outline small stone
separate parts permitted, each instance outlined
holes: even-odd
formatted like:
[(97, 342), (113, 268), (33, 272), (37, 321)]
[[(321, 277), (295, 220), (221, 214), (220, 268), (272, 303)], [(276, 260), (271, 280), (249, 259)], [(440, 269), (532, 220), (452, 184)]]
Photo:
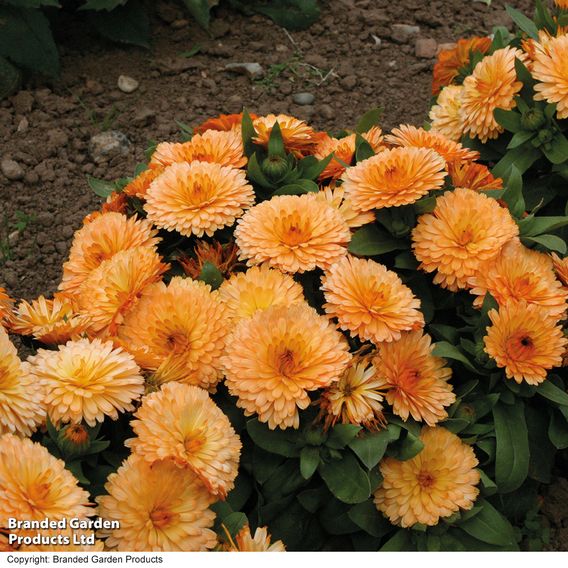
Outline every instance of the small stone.
[(387, 64), (389, 68), (394, 68), (398, 65), (397, 64), (396, 60), (393, 60), (389, 61), (388, 64)]
[(90, 139), (89, 146), (89, 152), (94, 161), (98, 163), (102, 161), (109, 160), (115, 157), (128, 154), (130, 147), (130, 142), (124, 133), (117, 131), (107, 131), (95, 135)]
[(373, 39), (375, 48), (376, 47), (380, 47), (382, 42), (381, 38), (374, 34), (371, 34), (371, 38)]
[(17, 229), (8, 235), (8, 242), (10, 246), (15, 246), (17, 243), (19, 239), (20, 233)]
[(248, 75), (251, 78), (257, 78), (263, 75), (264, 71), (262, 66), (258, 63), (254, 62), (249, 62), (247, 63), (230, 63), (225, 65), (225, 70), (232, 72)]
[(419, 26), (410, 25), (406, 24), (393, 24), (391, 27), (391, 39), (397, 43), (402, 44), (407, 43), (411, 37), (416, 35), (420, 33), (420, 29)]
[(300, 92), (302, 93), (298, 93), (294, 94), (292, 98), (294, 103), (298, 104), (299, 105), (310, 105), (314, 102), (315, 98), (314, 95), (308, 92)]
[(342, 79), (341, 84), (344, 88), (349, 89), (353, 89), (357, 84), (357, 79), (356, 77), (352, 75), (348, 75)]
[(14, 109), (17, 114), (25, 114), (31, 112), (33, 105), (34, 101), (34, 97), (30, 92), (26, 91), (21, 91), (13, 97), (12, 101)]
[(415, 43), (415, 55), (420, 58), (429, 59), (435, 57), (437, 50), (438, 45), (435, 39), (429, 38), (418, 38)]
[(138, 109), (134, 115), (132, 119), (132, 124), (142, 125), (146, 124), (152, 120), (156, 118), (156, 113), (154, 110), (147, 107), (143, 107)]
[(442, 43), (438, 44), (437, 51), (436, 55), (443, 51), (452, 50), (458, 45), (454, 42), (450, 42), (452, 43)]
[(11, 288), (17, 288), (19, 281), (18, 277), (15, 271), (14, 271), (10, 269), (8, 270), (4, 270), (2, 276), (5, 283), (5, 284)]
[(288, 81), (284, 81), (280, 86), (279, 89), (281, 93), (285, 95), (289, 95), (292, 93), (293, 87), (292, 83)]
[(120, 90), (125, 93), (131, 93), (135, 91), (139, 86), (139, 82), (133, 78), (129, 76), (124, 75), (120, 75), (117, 82), (117, 85)]
[(331, 119), (335, 116), (335, 112), (331, 106), (332, 105), (326, 104), (322, 104), (320, 107), (320, 113), (323, 118), (327, 119)]
[(13, 181), (19, 180), (24, 177), (24, 171), (21, 166), (17, 162), (13, 160), (8, 158), (4, 158), (0, 163), (0, 169), (6, 178)]
[(24, 132), (28, 129), (29, 125), (29, 121), (24, 116), (19, 122), (17, 127), (17, 131), (18, 133), (22, 133)]
[(189, 23), (189, 20), (185, 19), (179, 19), (174, 21), (170, 24), (172, 28), (176, 30), (181, 29), (188, 27)]
[(104, 89), (103, 85), (99, 82), (95, 80), (89, 80), (91, 79), (87, 80), (85, 84), (85, 88), (90, 94), (95, 95), (99, 95), (103, 93)]
[(73, 236), (75, 232), (73, 227), (69, 225), (65, 225), (62, 229), (61, 232), (62, 236), (67, 239), (73, 237)]
[(59, 129), (52, 129), (47, 132), (48, 144), (53, 147), (60, 148), (67, 146), (69, 139), (68, 135), (63, 130)]
[(55, 243), (55, 248), (58, 253), (62, 255), (66, 253), (67, 251), (67, 246), (66, 242), (62, 241), (60, 241)]
[(41, 212), (37, 214), (36, 220), (38, 224), (38, 225), (43, 226), (48, 226), (47, 227), (51, 225), (53, 221), (53, 217), (51, 213), (45, 212)]

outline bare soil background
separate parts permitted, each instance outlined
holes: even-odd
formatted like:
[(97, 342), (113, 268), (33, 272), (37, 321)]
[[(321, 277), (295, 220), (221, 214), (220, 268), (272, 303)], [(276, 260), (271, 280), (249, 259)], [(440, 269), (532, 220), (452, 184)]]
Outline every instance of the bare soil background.
[[(110, 180), (131, 175), (151, 141), (178, 140), (180, 131), (177, 121), (191, 126), (220, 113), (240, 112), (244, 106), (258, 114), (287, 113), (309, 121), (318, 129), (334, 130), (352, 126), (365, 111), (378, 106), (384, 107), (382, 127), (387, 130), (402, 123), (422, 124), (430, 103), (431, 76), (437, 46), (465, 37), (489, 33), (494, 25), (512, 26), (503, 0), (494, 0), (489, 6), (481, 0), (399, 0), (321, 0), (322, 18), (307, 31), (289, 33), (261, 16), (247, 17), (221, 7), (214, 12), (210, 34), (203, 31), (173, 2), (159, 1), (152, 17), (152, 47), (151, 51), (106, 43), (70, 15), (55, 31), (60, 47), (62, 73), (57, 81), (30, 80), (14, 97), (0, 102), (0, 160), (9, 159), (18, 163), (7, 176), (0, 170), (0, 281), (14, 297), (30, 299), (55, 292), (74, 232), (81, 226), (83, 218), (102, 202), (87, 186), (86, 175)], [(568, 551), (568, 482), (563, 479), (551, 486), (543, 510), (552, 527), (551, 549)], [(91, 137), (107, 130), (123, 132), (130, 142), (127, 154), (97, 160), (90, 148)], [(264, 68), (263, 78), (256, 79), (226, 71), (226, 63), (257, 62)], [(130, 95), (116, 88), (119, 75), (128, 75), (140, 83)], [(531, 0), (512, 0), (508, 3), (528, 14), (534, 8)], [(308, 92), (315, 98), (311, 104), (295, 104), (294, 95)], [(199, 44), (200, 52), (187, 58), (187, 52)], [(399, 25), (418, 26), (419, 30), (402, 30)]]

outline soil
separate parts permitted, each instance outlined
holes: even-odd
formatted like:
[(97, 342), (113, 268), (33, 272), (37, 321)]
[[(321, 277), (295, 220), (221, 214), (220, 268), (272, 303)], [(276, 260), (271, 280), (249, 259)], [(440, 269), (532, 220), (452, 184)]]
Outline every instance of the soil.
[[(62, 75), (54, 82), (29, 81), (17, 95), (0, 102), (0, 161), (7, 158), (17, 162), (16, 180), (10, 180), (0, 172), (0, 281), (14, 297), (30, 299), (55, 292), (74, 232), (81, 226), (84, 216), (99, 206), (101, 201), (87, 186), (86, 175), (111, 180), (131, 175), (151, 141), (176, 140), (180, 134), (179, 122), (190, 126), (219, 113), (240, 112), (244, 106), (256, 114), (287, 113), (309, 121), (315, 128), (330, 130), (353, 126), (364, 112), (378, 106), (385, 108), (382, 125), (385, 131), (401, 123), (421, 124), (428, 115), (434, 47), (466, 36), (488, 34), (494, 25), (512, 26), (504, 7), (508, 3), (526, 13), (533, 10), (532, 0), (467, 1), (463, 0), (321, 0), (322, 18), (307, 31), (289, 33), (261, 16), (246, 17), (221, 7), (215, 11), (210, 35), (193, 23), (175, 2), (159, 1), (152, 17), (152, 47), (150, 51), (107, 44), (71, 17), (56, 30), (62, 65)], [(568, 550), (568, 511), (565, 479), (550, 488), (546, 511), (552, 527), (551, 549)], [(91, 137), (106, 130), (121, 131), (130, 141), (127, 154), (96, 162), (89, 149)], [(229, 62), (257, 62), (264, 68), (264, 79), (256, 80), (224, 70)], [(116, 87), (120, 74), (135, 78), (141, 86), (128, 95)], [(292, 95), (307, 92), (316, 97), (312, 105), (296, 105)], [(392, 24), (418, 25), (419, 31), (405, 38)], [(201, 50), (194, 56), (183, 56), (198, 44)]]

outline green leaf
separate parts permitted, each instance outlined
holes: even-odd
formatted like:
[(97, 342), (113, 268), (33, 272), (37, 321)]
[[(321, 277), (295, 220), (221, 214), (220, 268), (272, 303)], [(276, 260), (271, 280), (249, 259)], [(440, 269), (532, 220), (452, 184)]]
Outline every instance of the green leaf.
[(280, 157), (286, 157), (286, 152), (281, 131), (278, 121), (276, 121), (272, 127), (269, 139), (268, 146), (268, 153), (269, 157), (279, 156)]
[(247, 431), (255, 444), (266, 451), (287, 457), (298, 457), (300, 452), (296, 445), (298, 433), (294, 430), (270, 430), (266, 424), (260, 422), (256, 419), (252, 419), (247, 422)]
[(235, 487), (228, 493), (226, 502), (231, 506), (233, 510), (241, 510), (249, 498), (253, 490), (253, 485), (250, 477), (245, 472), (241, 471), (235, 481)]
[(221, 522), (225, 527), (231, 536), (234, 538), (243, 527), (248, 524), (248, 520), (246, 515), (241, 512), (232, 512), (223, 518)]
[(243, 109), (241, 126), (242, 134), (243, 145), (246, 157), (250, 157), (255, 152), (255, 147), (253, 139), (256, 135), (256, 132), (254, 128), (253, 122), (246, 108)]
[(489, 496), (494, 495), (497, 491), (497, 486), (495, 482), (488, 477), (482, 469), (478, 469), (480, 476), (481, 483), (483, 490), (483, 494)]
[(296, 182), (285, 185), (281, 187), (272, 193), (272, 196), (287, 195), (302, 195), (308, 193), (318, 193), (319, 189), (318, 185), (314, 182), (307, 179), (297, 180)]
[(546, 380), (537, 386), (536, 392), (540, 395), (549, 400), (559, 405), (564, 406), (568, 406), (568, 393), (559, 388), (550, 380)]
[(332, 494), (338, 499), (346, 503), (355, 504), (365, 501), (369, 497), (371, 490), (369, 479), (367, 475), (360, 465), (356, 457), (350, 451), (343, 454), (342, 459), (320, 464), (318, 471)]
[(521, 123), (521, 115), (517, 112), (513, 110), (506, 110), (498, 108), (494, 110), (494, 117), (498, 124), (510, 132), (517, 133), (523, 130)]
[(436, 196), (428, 196), (421, 199), (413, 204), (414, 210), (417, 215), (419, 215), (432, 212), (435, 208), (437, 200)]
[(525, 210), (525, 203), (522, 191), (523, 184), (521, 174), (514, 164), (511, 168), (510, 172), (502, 198), (507, 204), (512, 214), (516, 217), (521, 217)]
[(541, 216), (537, 217), (533, 217), (522, 219), (518, 221), (521, 236), (526, 237), (533, 236), (537, 236), (547, 232), (554, 231), (568, 225), (568, 216)]
[(85, 476), (83, 472), (82, 465), (81, 461), (75, 460), (76, 461), (67, 462), (64, 468), (71, 472), (76, 479), (83, 485), (90, 485), (90, 481)]
[(0, 5), (0, 55), (13, 62), (16, 66), (24, 68), (51, 76), (56, 76), (59, 71), (59, 62), (57, 50), (52, 35), (48, 19), (40, 10), (29, 10)]
[(379, 125), (379, 123), (383, 113), (383, 109), (381, 107), (377, 107), (366, 112), (359, 120), (355, 128), (355, 132), (359, 134), (365, 133), (375, 126)]
[(379, 550), (381, 552), (389, 552), (408, 551), (413, 549), (410, 537), (410, 531), (403, 529), (399, 529), (394, 536), (389, 539)]
[(367, 140), (362, 137), (361, 134), (357, 133), (356, 138), (356, 149), (355, 154), (356, 162), (358, 163), (371, 157), (375, 155), (375, 152)]
[(367, 500), (352, 507), (348, 513), (349, 518), (360, 528), (372, 536), (379, 538), (383, 536), (390, 530), (392, 526), (389, 522), (377, 509), (372, 500)]
[(317, 179), (322, 173), (333, 158), (333, 152), (323, 159), (319, 160), (313, 156), (308, 156), (302, 159), (298, 164), (298, 170), (302, 178), (313, 180)]
[(391, 436), (388, 430), (383, 430), (379, 432), (372, 432), (366, 433), (355, 438), (348, 444), (351, 449), (368, 469), (371, 469), (377, 465), (384, 455), (388, 444), (391, 440)]
[(508, 405), (498, 402), (493, 409), (496, 439), (496, 448), (495, 479), (500, 493), (509, 493), (519, 488), (527, 477), (529, 466), (529, 447), (528, 432), (525, 418), (523, 401), (517, 399), (515, 405)]
[(537, 27), (534, 22), (519, 11), (508, 5), (507, 4), (506, 10), (509, 15), (521, 30), (523, 31), (532, 38), (538, 40), (538, 31)]
[(255, 152), (250, 155), (247, 168), (247, 176), (250, 181), (259, 185), (264, 188), (273, 188), (272, 184), (264, 174), (260, 166)]
[(105, 199), (110, 196), (115, 189), (114, 183), (87, 175), (87, 181), (89, 186), (94, 193), (98, 196)]
[(406, 436), (404, 440), (400, 443), (397, 454), (397, 460), (405, 461), (413, 458), (421, 452), (424, 448), (424, 444), (420, 438), (412, 432), (408, 431)]
[(505, 179), (507, 178), (512, 165), (515, 165), (521, 174), (528, 170), (532, 165), (541, 155), (540, 151), (530, 145), (522, 145), (507, 152), (499, 162), (493, 167), (492, 172), (495, 177), (499, 177)]
[(406, 248), (404, 241), (392, 238), (389, 234), (379, 228), (374, 224), (368, 224), (357, 230), (353, 235), (348, 248), (349, 252), (361, 256), (372, 256), (384, 254), (392, 251)]
[(349, 444), (362, 429), (360, 426), (349, 424), (337, 424), (329, 431), (329, 435), (326, 444), (329, 447), (335, 449), (342, 449)]
[(508, 550), (518, 550), (515, 535), (513, 528), (507, 520), (488, 502), (484, 500), (478, 500), (477, 504), (482, 506), (480, 512), (472, 518), (460, 524), (460, 528), (468, 534), (481, 541), (490, 544), (502, 547)]
[(78, 10), (91, 10), (100, 11), (102, 10), (111, 11), (118, 7), (126, 4), (128, 0), (87, 0), (86, 3), (81, 6)]
[(561, 238), (555, 235), (547, 234), (542, 235), (529, 237), (522, 237), (522, 241), (527, 241), (531, 243), (535, 243), (540, 245), (546, 248), (547, 250), (560, 252), (561, 254), (565, 254), (567, 251), (567, 246), (565, 241)]
[(21, 76), (19, 70), (6, 59), (0, 56), (0, 101), (16, 92), (19, 88)]
[(568, 158), (568, 140), (561, 132), (557, 132), (552, 140), (549, 144), (545, 144), (541, 146), (542, 151), (548, 159), (554, 164), (560, 164), (565, 162)]
[(320, 455), (319, 448), (314, 446), (307, 446), (302, 449), (300, 455), (300, 470), (301, 474), (304, 479), (310, 479), (317, 469), (320, 463)]
[(209, 0), (181, 0), (192, 16), (203, 29), (208, 29), (210, 21), (210, 10), (212, 6), (218, 4), (218, 0), (213, 1)]
[(248, 14), (253, 13), (258, 13), (266, 16), (270, 18), (278, 25), (293, 31), (300, 31), (308, 28), (320, 17), (320, 11), (316, 0), (272, 0), (268, 3), (263, 0), (230, 0), (230, 4)]
[(325, 486), (320, 486), (314, 489), (310, 489), (303, 491), (297, 495), (297, 499), (305, 510), (311, 513), (315, 513), (320, 508), (331, 498), (329, 492)]
[(433, 354), (439, 357), (456, 360), (462, 363), (470, 371), (477, 374), (482, 374), (458, 348), (451, 344), (445, 341), (435, 343)]
[(530, 131), (522, 131), (516, 133), (511, 139), (507, 147), (508, 149), (512, 149), (517, 147), (523, 144), (531, 139), (535, 136), (535, 133)]
[(554, 447), (560, 450), (568, 448), (568, 420), (556, 410), (552, 410), (548, 430), (548, 435), (550, 440)]
[(206, 283), (206, 284), (210, 285), (212, 290), (216, 290), (220, 287), (224, 280), (223, 276), (219, 269), (211, 261), (206, 261), (203, 266), (199, 275), (197, 279)]
[(187, 58), (190, 58), (199, 53), (202, 49), (202, 45), (200, 44), (195, 44), (188, 50), (180, 53), (180, 56)]
[(143, 5), (140, 0), (129, 0), (127, 4), (119, 7), (110, 12), (100, 11), (89, 14), (89, 19), (99, 34), (108, 39), (114, 42), (138, 46), (149, 49), (150, 29), (148, 15)]

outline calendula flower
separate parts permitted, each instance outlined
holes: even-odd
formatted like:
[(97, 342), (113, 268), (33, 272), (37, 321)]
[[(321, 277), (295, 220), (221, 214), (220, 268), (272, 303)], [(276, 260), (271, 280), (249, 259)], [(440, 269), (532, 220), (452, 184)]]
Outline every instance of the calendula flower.
[(107, 537), (105, 543), (108, 549), (116, 551), (161, 552), (176, 552), (205, 551), (214, 548), (218, 539), (212, 529), (216, 515), (209, 507), (216, 500), (206, 489), (198, 477), (189, 469), (179, 467), (169, 460), (151, 464), (136, 456), (132, 456), (114, 473), (110, 474), (105, 486), (107, 494), (97, 498), (100, 518), (110, 521), (117, 521), (121, 524), (119, 529), (103, 529), (98, 533), (101, 538)]
[(435, 132), (427, 131), (421, 128), (406, 124), (392, 130), (392, 133), (385, 138), (386, 142), (395, 146), (407, 147), (426, 148), (433, 150), (443, 157), (448, 164), (453, 163), (471, 162), (479, 157), (479, 153), (464, 147), (459, 143), (447, 138), (442, 134)]
[(568, 10), (568, 0), (554, 0), (555, 5), (559, 8), (561, 9)]
[(247, 416), (258, 414), (259, 421), (267, 423), (270, 429), (292, 427), (299, 428), (299, 409), (306, 409), (310, 403), (308, 392), (328, 386), (339, 379), (350, 359), (347, 343), (328, 321), (304, 303), (287, 306), (273, 306), (239, 322), (227, 343), (226, 355), (223, 359), (227, 385), (231, 394), (238, 397), (237, 406), (244, 409)]
[(438, 524), (440, 518), (448, 517), (458, 511), (471, 509), (479, 493), (477, 486), (480, 480), (480, 475), (476, 467), (478, 463), (472, 448), (460, 440), (458, 436), (443, 427), (423, 427), (420, 438), (424, 444), (424, 449), (413, 458), (402, 462), (390, 457), (382, 460), (379, 467), (384, 480), (374, 496), (375, 505), (392, 523), (405, 527), (410, 527), (417, 523), (433, 526)]
[(254, 192), (252, 186), (247, 182), (245, 172), (229, 167), (224, 167), (216, 163), (196, 162), (189, 163), (184, 162), (171, 165), (149, 186), (144, 207), (148, 214), (148, 218), (158, 227), (171, 231), (177, 231), (185, 236), (196, 235), (200, 237), (204, 234), (212, 236), (215, 231), (223, 227), (232, 225), (254, 201)]
[(330, 205), (317, 198), (313, 193), (299, 196), (289, 195), (275, 197), (252, 208), (239, 220), (235, 233), (236, 242), (241, 252), (240, 259), (246, 259), (249, 266), (266, 262), (271, 266), (286, 272), (294, 273), (314, 270), (317, 266), (324, 269), (346, 254), (351, 235), (349, 228), (341, 214)]
[(3, 287), (0, 287), (0, 326), (7, 325), (8, 321), (11, 319), (12, 315), (13, 300), (11, 298)]
[(490, 37), (471, 37), (473, 38), (460, 39), (454, 48), (441, 51), (438, 55), (438, 59), (434, 67), (433, 75), (432, 94), (437, 95), (443, 87), (452, 83), (459, 74), (461, 69), (469, 65), (473, 54), (478, 53), (485, 54), (489, 50), (492, 41)]
[(90, 324), (90, 319), (88, 315), (78, 315), (71, 299), (58, 294), (54, 299), (46, 299), (43, 295), (30, 303), (22, 299), (15, 312), (12, 324), (12, 331), (18, 334), (32, 336), (39, 341), (46, 344), (56, 344), (80, 337), (88, 328)]
[[(208, 119), (193, 128), (194, 133), (201, 134), (209, 130), (228, 131), (234, 129), (240, 129), (243, 116), (242, 112), (237, 114), (222, 114), (217, 117)], [(249, 115), (252, 121), (258, 118), (256, 114), (250, 113)]]
[(20, 361), (15, 346), (11, 343), (7, 334), (0, 325), (0, 435), (7, 433), (12, 433), (24, 436), (30, 436), (43, 421), (46, 413), (43, 403), (44, 393), (42, 386), (34, 380), (29, 371), (29, 365)]
[(51, 422), (57, 424), (70, 422), (76, 424), (84, 421), (90, 426), (95, 426), (97, 422), (102, 422), (107, 415), (114, 420), (118, 419), (119, 412), (133, 411), (133, 403), (144, 393), (144, 380), (132, 356), (120, 348), (114, 348), (111, 341), (106, 342), (96, 339), (92, 341), (83, 339), (76, 341), (70, 341), (56, 351), (40, 349), (36, 355), (29, 358), (32, 376), (45, 388), (44, 399)]
[(460, 110), (461, 106), (464, 87), (461, 85), (452, 85), (444, 87), (438, 96), (436, 103), (431, 108), (429, 112), (429, 116), (431, 123), (431, 133), (438, 133), (455, 142), (459, 141), (463, 135), (464, 131), (464, 126)]
[(164, 167), (159, 166), (158, 164), (154, 164), (154, 165), (143, 171), (139, 174), (129, 183), (123, 188), (123, 194), (141, 199), (145, 199), (147, 191), (151, 184), (157, 177), (163, 173)]
[(361, 162), (346, 171), (342, 177), (345, 194), (351, 201), (353, 208), (358, 211), (368, 211), (374, 209), (404, 205), (415, 202), (430, 191), (442, 187), (446, 173), (446, 164), (444, 159), (432, 149), (409, 147), (400, 147), (386, 150)]
[(271, 537), (268, 531), (267, 527), (257, 527), (253, 537), (249, 525), (245, 525), (237, 534), (234, 540), (231, 539), (222, 549), (227, 552), (286, 552), (283, 542), (279, 540), (271, 544)]
[(451, 375), (451, 369), (447, 367), (444, 360), (432, 354), (434, 347), (431, 343), (431, 338), (420, 331), (404, 333), (398, 341), (380, 344), (377, 356), (373, 360), (379, 387), (386, 391), (385, 399), (393, 408), (393, 412), (405, 421), (411, 416), (414, 420), (423, 421), (430, 426), (448, 417), (445, 408), (455, 402), (456, 398), (448, 381)]
[(158, 383), (174, 380), (196, 385), (206, 389), (213, 389), (222, 376), (220, 358), (224, 349), (228, 323), (224, 307), (220, 302), (217, 294), (212, 294), (209, 286), (200, 281), (173, 277), (167, 287), (163, 282), (148, 288), (137, 305), (127, 317), (118, 331), (119, 342), (133, 355), (140, 366), (154, 373), (154, 381)]
[(357, 228), (375, 221), (375, 215), (374, 211), (355, 211), (349, 198), (346, 198), (343, 186), (329, 186), (321, 189), (319, 193), (315, 194), (317, 198), (325, 201), (339, 211), (350, 229)]
[(516, 106), (515, 97), (522, 87), (522, 82), (517, 80), (515, 68), (515, 58), (519, 58), (522, 62), (527, 56), (519, 49), (508, 46), (497, 50), (477, 64), (472, 74), (466, 77), (463, 84), (464, 88), (462, 96), (461, 114), (464, 126), (464, 132), (468, 133), (472, 138), (479, 138), (484, 144), (489, 139), (497, 138), (505, 129), (493, 118), (495, 109), (510, 110)]
[(544, 311), (559, 320), (567, 310), (568, 290), (563, 289), (562, 284), (555, 277), (551, 258), (547, 254), (525, 248), (519, 241), (515, 239), (504, 246), (498, 256), (482, 266), (475, 276), (469, 278), (469, 284), (472, 288), (471, 293), (477, 295), (474, 305), (478, 307), (482, 305), (486, 292), (490, 292), (497, 302), (502, 305), (509, 301), (523, 300), (529, 304), (535, 304), (541, 306)]
[(161, 239), (156, 237), (157, 232), (148, 221), (134, 217), (128, 218), (121, 213), (111, 212), (99, 216), (91, 222), (85, 225), (75, 233), (69, 256), (69, 260), (63, 264), (63, 277), (58, 289), (75, 294), (81, 285), (89, 275), (105, 261), (113, 257), (116, 253), (138, 247), (146, 247), (153, 250)]
[(498, 310), (491, 310), (489, 314), (492, 324), (487, 330), (487, 334), (484, 339), (485, 351), (496, 363), (499, 368), (504, 368), (507, 378), (513, 379), (520, 384), (523, 380), (532, 385), (541, 384), (546, 378), (548, 370), (562, 365), (562, 357), (568, 343), (568, 339), (564, 337), (561, 326), (557, 325), (556, 318), (550, 316), (546, 310), (540, 306), (522, 301), (504, 303)]
[(338, 381), (329, 386), (322, 395), (319, 402), (326, 429), (334, 425), (338, 422), (363, 426), (368, 429), (374, 430), (385, 423), (382, 402), (384, 398), (382, 388), (382, 382), (378, 379), (376, 371), (371, 361), (371, 355), (365, 356), (355, 356)]
[(540, 43), (535, 45), (535, 53), (532, 71), (533, 76), (538, 82), (534, 87), (536, 92), (534, 100), (543, 100), (549, 103), (556, 104), (557, 117), (561, 119), (568, 118), (568, 35), (561, 35), (560, 37), (552, 38), (544, 44)]
[(52, 521), (74, 518), (83, 518), (92, 514), (88, 493), (80, 488), (76, 479), (65, 467), (65, 462), (52, 456), (45, 447), (26, 438), (20, 438), (11, 434), (5, 434), (0, 437), (0, 512), (0, 526), (7, 527), (9, 518), (43, 521), (46, 517)]
[(495, 178), (490, 171), (488, 167), (482, 164), (469, 162), (460, 164), (449, 164), (448, 171), (454, 187), (461, 187), (481, 191), (503, 189), (503, 180), (500, 178)]
[(257, 135), (252, 139), (256, 144), (267, 147), (274, 124), (277, 122), (280, 128), (284, 145), (287, 152), (291, 153), (298, 157), (313, 153), (319, 140), (314, 130), (303, 121), (287, 115), (282, 114), (276, 115), (270, 114), (266, 116), (258, 118), (252, 122)]
[(186, 275), (194, 279), (198, 278), (207, 262), (216, 267), (225, 278), (231, 274), (238, 263), (238, 249), (233, 242), (223, 245), (217, 241), (208, 242), (203, 240), (199, 240), (194, 249), (194, 257), (188, 255), (184, 253), (179, 256), (177, 260), (181, 264)]
[(182, 143), (173, 143), (165, 142), (158, 144), (150, 161), (150, 166), (158, 166), (165, 167), (174, 163), (199, 161), (204, 162), (216, 163), (222, 166), (232, 166), (236, 168), (241, 168), (247, 164), (247, 158), (244, 154), (242, 136), (239, 128), (226, 131), (209, 130), (201, 134), (194, 135), (190, 141)]
[(454, 191), (445, 193), (437, 199), (436, 206), (433, 212), (420, 216), (417, 225), (412, 233), (412, 248), (417, 259), (421, 262), (420, 268), (428, 272), (437, 271), (433, 282), (453, 291), (467, 287), (468, 279), (476, 274), (484, 262), (496, 258), (505, 244), (518, 235), (518, 227), (508, 210), (499, 206), (498, 202), (472, 189), (458, 188)]
[(134, 453), (150, 463), (160, 460), (171, 460), (181, 467), (188, 467), (197, 474), (210, 492), (223, 499), (233, 487), (238, 471), (241, 443), (228, 418), (216, 405), (205, 390), (191, 385), (171, 382), (162, 386), (161, 390), (147, 395), (131, 423), (136, 437), (126, 441), (125, 445), (131, 448)]
[(219, 290), (219, 298), (226, 307), (227, 315), (233, 322), (252, 316), (259, 310), (263, 310), (273, 305), (280, 305), (287, 306), (304, 301), (303, 289), (301, 285), (294, 281), (292, 277), (264, 264), (258, 267), (249, 268), (245, 273), (236, 273), (228, 280), (224, 281)]
[(568, 288), (568, 257), (560, 259), (554, 252), (551, 255), (555, 272), (557, 277), (564, 286)]
[(396, 273), (390, 271), (384, 266), (371, 260), (361, 259), (349, 255), (332, 265), (323, 277), (321, 288), (324, 292), (326, 302), (323, 307), (330, 317), (337, 318), (339, 327), (364, 340), (370, 340), (375, 344), (385, 341), (391, 341), (399, 339), (403, 331), (419, 329), (423, 327), (424, 321), (420, 308), (420, 302), (408, 287), (404, 285)]

